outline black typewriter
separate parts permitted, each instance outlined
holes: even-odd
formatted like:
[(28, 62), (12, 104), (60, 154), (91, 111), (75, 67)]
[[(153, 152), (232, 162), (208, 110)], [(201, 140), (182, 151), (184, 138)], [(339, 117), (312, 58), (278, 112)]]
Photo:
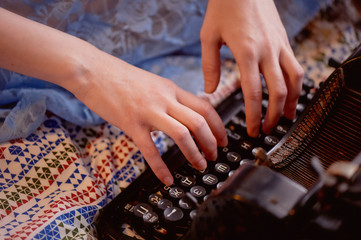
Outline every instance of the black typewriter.
[[(216, 109), (224, 122), (229, 140), (229, 145), (218, 149), (218, 158), (216, 162), (209, 161), (206, 171), (197, 171), (187, 162), (177, 146), (173, 147), (162, 156), (175, 178), (174, 185), (167, 187), (158, 180), (149, 168), (112, 201), (102, 209), (95, 222), (98, 239), (129, 239), (121, 231), (123, 223), (128, 223), (143, 239), (310, 239), (353, 239), (357, 234), (356, 217), (361, 217), (361, 176), (360, 172), (361, 156), (357, 156), (361, 150), (361, 48), (357, 48), (351, 56), (340, 65), (322, 85), (316, 87), (314, 81), (305, 78), (302, 92), (297, 109), (298, 116), (296, 120), (281, 119), (270, 135), (261, 135), (257, 138), (249, 138), (246, 131), (244, 105), (242, 91), (238, 90), (225, 99)], [(267, 108), (268, 91), (264, 89), (263, 111)]]

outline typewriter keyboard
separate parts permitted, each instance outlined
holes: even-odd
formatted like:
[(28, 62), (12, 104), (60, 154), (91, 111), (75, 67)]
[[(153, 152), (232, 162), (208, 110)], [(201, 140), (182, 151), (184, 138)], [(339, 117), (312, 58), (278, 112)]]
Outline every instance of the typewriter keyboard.
[[(123, 223), (127, 223), (140, 235), (146, 239), (180, 239), (185, 236), (190, 228), (192, 220), (197, 213), (197, 206), (203, 202), (213, 190), (219, 188), (234, 172), (243, 162), (254, 161), (256, 148), (261, 147), (267, 151), (274, 147), (289, 130), (293, 124), (292, 120), (281, 118), (271, 135), (260, 134), (257, 138), (251, 138), (246, 134), (245, 112), (242, 93), (238, 90), (221, 103), (217, 110), (224, 122), (229, 140), (228, 147), (218, 147), (218, 159), (214, 161), (208, 161), (208, 168), (203, 171), (198, 171), (191, 166), (176, 146), (170, 149), (163, 157), (174, 177), (175, 181), (173, 185), (168, 187), (161, 183), (149, 168), (127, 188), (106, 206), (101, 211), (95, 223), (99, 239), (123, 239), (122, 230)], [(303, 88), (297, 108), (297, 114), (301, 113), (313, 96), (315, 85), (314, 80), (304, 79)], [(263, 90), (263, 112), (265, 113), (268, 103), (268, 96), (267, 89)]]

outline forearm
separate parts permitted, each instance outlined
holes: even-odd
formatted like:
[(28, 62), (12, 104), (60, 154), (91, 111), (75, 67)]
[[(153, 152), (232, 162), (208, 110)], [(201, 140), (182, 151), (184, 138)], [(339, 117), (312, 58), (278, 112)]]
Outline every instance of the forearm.
[(181, 89), (169, 80), (138, 68), (127, 63), (98, 49), (84, 41), (64, 33), (18, 16), (0, 8), (0, 67), (55, 83), (67, 89), (92, 110), (105, 120), (125, 131), (134, 141), (155, 173), (164, 184), (169, 185), (174, 181), (167, 167), (162, 160), (149, 133), (154, 130), (162, 131), (172, 138), (192, 165), (199, 170), (205, 169), (207, 162), (199, 150), (193, 139), (197, 141), (205, 157), (210, 160), (215, 160), (217, 156), (217, 144), (227, 146), (227, 136), (221, 120), (212, 106), (207, 102)]
[(87, 42), (57, 30), (14, 14), (0, 7), (0, 67), (6, 69), (23, 74), (51, 82), (59, 85), (74, 92), (84, 84), (84, 77), (99, 56), (103, 53)]

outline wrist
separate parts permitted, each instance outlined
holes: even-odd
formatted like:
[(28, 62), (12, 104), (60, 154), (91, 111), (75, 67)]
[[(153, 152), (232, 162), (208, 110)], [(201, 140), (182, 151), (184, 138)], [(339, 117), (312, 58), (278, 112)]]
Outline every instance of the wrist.
[(57, 66), (54, 70), (48, 77), (44, 76), (44, 80), (51, 82), (60, 86), (68, 90), (73, 93), (78, 89), (85, 85), (87, 80), (87, 75), (91, 68), (91, 63), (88, 58), (97, 50), (96, 48), (84, 41), (76, 38), (75, 43), (77, 44), (72, 44), (65, 54), (61, 54), (59, 57)]

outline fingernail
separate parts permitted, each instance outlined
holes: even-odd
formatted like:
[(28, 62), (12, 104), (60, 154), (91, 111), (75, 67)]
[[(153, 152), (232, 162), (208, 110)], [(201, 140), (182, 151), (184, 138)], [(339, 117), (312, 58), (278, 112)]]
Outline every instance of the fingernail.
[(167, 186), (169, 186), (173, 184), (173, 179), (170, 177), (166, 177), (163, 179), (163, 183)]
[(272, 128), (266, 127), (262, 127), (262, 132), (268, 134), (270, 134), (272, 130)]
[(198, 170), (203, 170), (207, 168), (207, 164), (206, 160), (201, 160), (198, 164)]
[(259, 129), (257, 128), (251, 129), (247, 127), (247, 132), (248, 136), (253, 137), (251, 138), (257, 137), (259, 133)]
[(204, 91), (207, 93), (212, 93), (214, 90), (213, 84), (210, 83), (212, 82), (206, 81), (205, 80)]
[(272, 130), (273, 129), (269, 127), (267, 123), (265, 125), (262, 121), (262, 132), (266, 134), (270, 134)]
[[(207, 155), (206, 159), (210, 161), (216, 161), (218, 156), (217, 151), (213, 151), (212, 153)], [(204, 161), (202, 161), (198, 163), (199, 168), (200, 168), (204, 166)], [(205, 167), (204, 170), (207, 166), (207, 164), (205, 164)]]
[(228, 139), (227, 135), (222, 139), (221, 144), (221, 146), (224, 147), (228, 145)]

